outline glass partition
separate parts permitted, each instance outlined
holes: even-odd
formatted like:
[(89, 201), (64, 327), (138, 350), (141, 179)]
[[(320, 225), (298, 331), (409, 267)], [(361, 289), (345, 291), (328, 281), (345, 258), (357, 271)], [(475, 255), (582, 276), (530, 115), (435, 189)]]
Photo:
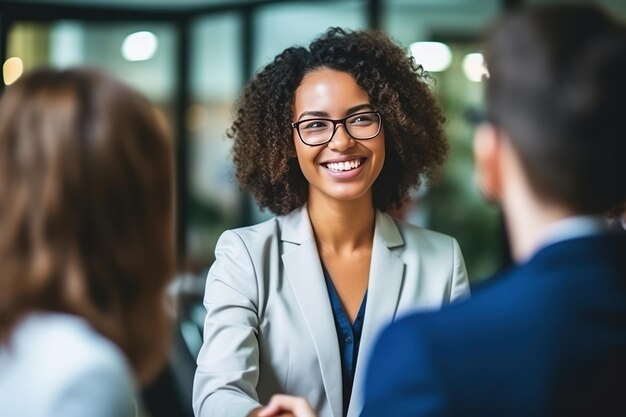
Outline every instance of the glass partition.
[[(18, 22), (12, 26), (8, 38), (7, 58), (16, 57), (22, 59), (24, 72), (40, 66), (50, 66), (62, 68), (78, 65), (86, 65), (100, 68), (112, 73), (143, 93), (147, 97), (160, 109), (166, 113), (170, 122), (173, 122), (172, 106), (175, 93), (174, 84), (176, 74), (175, 57), (176, 34), (171, 25), (139, 22), (133, 23), (89, 23), (73, 20), (44, 23)], [(149, 33), (148, 38), (136, 38), (133, 46), (132, 35)], [(125, 42), (131, 36), (131, 48), (123, 49)], [(146, 56), (146, 49), (152, 49), (152, 53)]]
[(364, 1), (348, 1), (319, 3), (315, 2), (296, 2), (282, 3), (261, 7), (255, 15), (254, 58), (254, 67), (258, 68), (268, 63), (279, 53), (288, 47), (295, 45), (307, 45), (311, 40), (331, 26), (339, 26), (352, 29), (360, 29), (366, 27), (367, 22)]
[(189, 181), (187, 236), (188, 261), (192, 270), (198, 270), (209, 265), (213, 257), (215, 243), (222, 232), (226, 229), (238, 226), (242, 213), (242, 196), (234, 179), (231, 153), (231, 141), (226, 138), (226, 131), (232, 122), (233, 108), (242, 84), (240, 41), (241, 25), (240, 14), (229, 13), (200, 18), (193, 22), (191, 41), (191, 66), (190, 103), (187, 109), (186, 125), (189, 139), (188, 166)]

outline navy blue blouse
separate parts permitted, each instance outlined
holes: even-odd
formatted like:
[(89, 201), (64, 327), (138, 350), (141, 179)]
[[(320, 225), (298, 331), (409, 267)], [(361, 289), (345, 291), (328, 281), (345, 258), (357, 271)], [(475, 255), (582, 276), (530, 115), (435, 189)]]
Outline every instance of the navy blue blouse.
[(343, 416), (346, 417), (351, 396), (361, 337), (363, 326), (367, 297), (367, 292), (366, 292), (354, 322), (351, 324), (349, 318), (345, 312), (339, 296), (325, 267), (323, 266), (324, 275), (333, 313), (339, 345), (342, 369), (343, 401)]

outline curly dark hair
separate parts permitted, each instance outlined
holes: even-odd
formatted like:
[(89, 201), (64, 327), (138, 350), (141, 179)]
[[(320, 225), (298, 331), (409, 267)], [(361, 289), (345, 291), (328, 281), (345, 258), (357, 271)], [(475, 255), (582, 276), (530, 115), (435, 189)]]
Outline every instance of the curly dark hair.
[(305, 204), (308, 196), (308, 184), (299, 167), (293, 141), (292, 121), (295, 92), (306, 74), (321, 67), (351, 73), (359, 86), (366, 91), (372, 104), (382, 115), (385, 135), (386, 158), (381, 173), (373, 185), (373, 205), (383, 211), (400, 206), (407, 198), (410, 189), (419, 187), (422, 179), (435, 180), (448, 152), (448, 144), (443, 132), (444, 116), (429, 86), (429, 75), (405, 51), (382, 32), (369, 30), (350, 31), (339, 28), (329, 28), (326, 32), (312, 42), (308, 49), (303, 47), (290, 47), (281, 53), (246, 85), (238, 102), (235, 121), (227, 133), (234, 141), (233, 153), (237, 179), (243, 191), (253, 192), (261, 208), (268, 208), (277, 214), (285, 214)]

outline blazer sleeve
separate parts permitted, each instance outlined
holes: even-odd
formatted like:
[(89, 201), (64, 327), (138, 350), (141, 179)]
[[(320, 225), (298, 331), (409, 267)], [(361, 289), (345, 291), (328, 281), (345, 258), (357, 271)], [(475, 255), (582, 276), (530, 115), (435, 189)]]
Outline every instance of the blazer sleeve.
[(456, 239), (453, 239), (453, 276), (450, 284), (449, 299), (450, 303), (460, 302), (470, 297), (470, 290), (467, 271), (462, 254)]
[(204, 303), (207, 313), (204, 326), (204, 342), (198, 356), (193, 389), (193, 409), (196, 417), (245, 417), (255, 408), (260, 406), (256, 389), (259, 373), (259, 348), (257, 339), (259, 322), (258, 317), (258, 290), (255, 269), (247, 248), (240, 236), (235, 231), (226, 231), (219, 239), (216, 248), (216, 258), (208, 274), (204, 299)]

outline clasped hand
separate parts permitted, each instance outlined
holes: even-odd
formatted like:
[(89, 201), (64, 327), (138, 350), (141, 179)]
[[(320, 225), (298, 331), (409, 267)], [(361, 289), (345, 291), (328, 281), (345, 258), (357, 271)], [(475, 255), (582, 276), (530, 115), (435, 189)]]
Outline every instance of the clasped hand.
[(267, 405), (254, 411), (249, 417), (317, 417), (307, 400), (301, 397), (279, 394), (272, 396), (272, 397)]

